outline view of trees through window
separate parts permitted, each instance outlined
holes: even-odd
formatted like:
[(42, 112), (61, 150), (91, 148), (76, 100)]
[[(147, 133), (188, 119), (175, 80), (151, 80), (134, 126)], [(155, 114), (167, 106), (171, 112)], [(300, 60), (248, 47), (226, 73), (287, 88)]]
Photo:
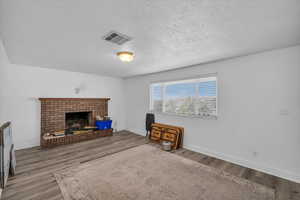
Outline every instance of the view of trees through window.
[(202, 78), (168, 82), (158, 83), (151, 84), (150, 89), (151, 100), (150, 103), (150, 109), (155, 112), (159, 112), (182, 115), (208, 117), (217, 115), (217, 77), (213, 76), (214, 77), (208, 77)]

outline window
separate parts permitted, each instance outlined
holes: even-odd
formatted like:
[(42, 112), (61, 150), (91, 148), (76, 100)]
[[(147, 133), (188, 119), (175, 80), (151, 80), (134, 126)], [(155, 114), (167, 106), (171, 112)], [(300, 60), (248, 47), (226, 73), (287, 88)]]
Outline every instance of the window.
[(186, 116), (211, 117), (217, 117), (217, 76), (208, 76), (194, 79), (158, 83), (154, 83), (150, 85), (150, 110), (154, 112), (173, 114)]

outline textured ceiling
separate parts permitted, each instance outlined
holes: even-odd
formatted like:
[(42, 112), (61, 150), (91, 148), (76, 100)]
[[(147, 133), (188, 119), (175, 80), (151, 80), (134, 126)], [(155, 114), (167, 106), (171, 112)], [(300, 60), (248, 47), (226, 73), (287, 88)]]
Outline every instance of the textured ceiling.
[[(190, 65), (258, 52), (264, 50), (300, 44), (300, 0), (100, 0), (0, 0), (0, 31), (9, 57), (12, 63), (83, 72), (125, 77), (173, 69)], [(104, 41), (101, 37), (111, 30), (115, 30), (133, 37), (132, 41), (120, 46)], [(115, 55), (119, 50), (130, 50), (136, 53), (136, 59), (131, 63), (123, 63), (118, 60)]]

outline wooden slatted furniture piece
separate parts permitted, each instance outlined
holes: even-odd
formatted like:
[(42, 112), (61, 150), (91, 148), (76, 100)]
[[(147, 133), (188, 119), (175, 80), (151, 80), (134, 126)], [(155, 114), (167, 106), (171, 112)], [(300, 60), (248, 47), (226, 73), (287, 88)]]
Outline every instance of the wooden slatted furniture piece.
[(169, 125), (158, 123), (154, 123), (153, 122), (150, 136), (150, 140), (161, 143), (163, 141), (168, 141), (172, 143), (172, 149), (177, 149), (181, 147), (182, 147), (183, 140), (184, 128), (176, 126)]

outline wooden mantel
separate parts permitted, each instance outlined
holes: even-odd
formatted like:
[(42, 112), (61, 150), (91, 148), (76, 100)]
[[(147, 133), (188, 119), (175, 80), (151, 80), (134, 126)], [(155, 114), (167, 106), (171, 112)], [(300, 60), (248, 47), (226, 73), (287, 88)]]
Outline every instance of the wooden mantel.
[(63, 100), (68, 101), (73, 100), (71, 101), (76, 100), (80, 101), (85, 100), (101, 100), (108, 101), (111, 99), (109, 98), (39, 98), (40, 101), (48, 101), (48, 100), (52, 101), (61, 100), (59, 101)]

